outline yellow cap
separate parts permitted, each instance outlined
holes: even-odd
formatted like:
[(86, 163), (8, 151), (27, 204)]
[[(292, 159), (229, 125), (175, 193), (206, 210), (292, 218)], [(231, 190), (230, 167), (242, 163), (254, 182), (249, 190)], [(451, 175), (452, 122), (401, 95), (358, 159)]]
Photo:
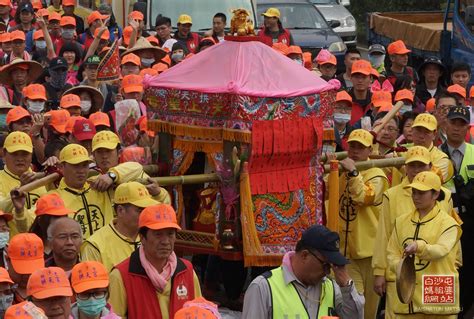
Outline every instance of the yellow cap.
[(131, 204), (140, 207), (144, 208), (150, 206), (159, 204), (159, 202), (153, 199), (144, 185), (140, 183), (136, 182), (127, 182), (121, 184), (116, 188), (114, 196), (114, 204)]
[(88, 151), (82, 146), (78, 144), (69, 144), (62, 149), (59, 156), (60, 162), (63, 163), (65, 162), (71, 164), (77, 164), (85, 162), (90, 162), (91, 160), (88, 154)]
[(192, 24), (192, 20), (191, 16), (186, 14), (183, 14), (179, 16), (177, 23), (180, 24)]
[(440, 191), (441, 187), (441, 181), (439, 176), (435, 173), (431, 171), (425, 171), (417, 174), (414, 179), (412, 183), (406, 186), (405, 188), (413, 188), (422, 191), (427, 191), (431, 190)]
[(428, 113), (420, 113), (415, 119), (412, 125), (412, 129), (414, 127), (423, 127), (429, 130), (430, 131), (435, 131), (437, 128), (437, 122), (436, 118), (432, 115)]
[(262, 16), (269, 17), (273, 17), (280, 18), (280, 14), (281, 16), (279, 9), (275, 8), (271, 7), (273, 8), (268, 8), (266, 12), (262, 13)]
[(430, 153), (428, 149), (422, 146), (414, 146), (410, 148), (409, 148), (407, 152), (405, 154), (405, 163), (407, 164), (413, 162), (421, 162), (425, 164), (430, 164), (431, 162), (431, 157)]
[(120, 144), (120, 141), (118, 136), (114, 133), (110, 131), (101, 131), (97, 133), (93, 136), (92, 143), (92, 151), (94, 151), (99, 148), (114, 149)]
[(6, 138), (4, 142), (4, 148), (8, 151), (6, 152), (11, 153), (19, 151), (25, 151), (29, 153), (33, 153), (33, 147), (31, 138), (25, 133), (20, 131), (17, 131), (10, 133)]
[(367, 147), (370, 147), (373, 143), (373, 135), (368, 131), (361, 129), (356, 129), (350, 133), (348, 140), (348, 142), (356, 141)]

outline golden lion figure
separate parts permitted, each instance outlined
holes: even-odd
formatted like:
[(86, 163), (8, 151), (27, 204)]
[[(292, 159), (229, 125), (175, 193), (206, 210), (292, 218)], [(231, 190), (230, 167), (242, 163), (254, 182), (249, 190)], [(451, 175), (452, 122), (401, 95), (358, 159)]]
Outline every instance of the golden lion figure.
[(253, 23), (249, 18), (249, 12), (244, 9), (236, 9), (232, 11), (233, 15), (232, 20), (231, 18), (230, 34), (234, 36), (240, 36), (255, 35)]

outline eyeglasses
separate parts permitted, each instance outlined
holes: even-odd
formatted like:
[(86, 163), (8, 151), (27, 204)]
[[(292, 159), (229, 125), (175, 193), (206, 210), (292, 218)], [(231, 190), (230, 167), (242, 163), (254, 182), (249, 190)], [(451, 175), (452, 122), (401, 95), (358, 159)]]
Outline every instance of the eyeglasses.
[(74, 233), (72, 234), (61, 234), (57, 236), (53, 237), (56, 239), (60, 241), (66, 242), (69, 238), (73, 241), (77, 241), (82, 240), (82, 235), (78, 233)]
[(91, 293), (85, 292), (77, 294), (77, 298), (83, 300), (87, 300), (91, 298), (91, 297), (95, 299), (102, 299), (106, 297), (108, 293), (109, 292), (103, 291), (98, 291), (94, 292), (89, 292)]
[(308, 252), (313, 256), (321, 263), (324, 270), (324, 271), (328, 272), (329, 271), (331, 266), (328, 262), (323, 260), (320, 258), (314, 253), (310, 250), (308, 248)]

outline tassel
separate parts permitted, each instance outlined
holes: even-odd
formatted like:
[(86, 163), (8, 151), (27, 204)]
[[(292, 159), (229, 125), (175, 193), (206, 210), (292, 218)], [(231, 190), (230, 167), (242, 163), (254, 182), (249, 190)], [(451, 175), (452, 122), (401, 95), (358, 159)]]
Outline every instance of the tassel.
[(181, 150), (187, 152), (194, 152), (215, 153), (219, 153), (223, 152), (223, 143), (219, 141), (207, 141), (185, 140), (175, 139), (173, 142), (173, 148)]
[(223, 139), (229, 141), (246, 143), (250, 144), (252, 140), (252, 136), (250, 131), (233, 129), (226, 129), (224, 128), (222, 133), (223, 137)]

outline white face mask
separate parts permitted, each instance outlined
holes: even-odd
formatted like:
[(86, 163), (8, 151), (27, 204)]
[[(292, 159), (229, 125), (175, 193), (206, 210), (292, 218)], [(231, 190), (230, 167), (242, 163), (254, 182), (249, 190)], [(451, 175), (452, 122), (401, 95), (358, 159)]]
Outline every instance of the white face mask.
[(172, 60), (176, 62), (179, 62), (183, 60), (184, 58), (184, 54), (182, 53), (173, 53), (171, 57)]
[(63, 29), (62, 32), (62, 37), (67, 40), (69, 40), (73, 39), (75, 30), (71, 29)]
[(351, 114), (339, 113), (334, 113), (334, 121), (339, 124), (344, 124), (349, 122), (351, 117)]
[(80, 102), (81, 106), (81, 111), (84, 113), (88, 113), (90, 110), (92, 105), (92, 101), (82, 101)]
[(141, 64), (145, 67), (151, 67), (151, 66), (155, 61), (155, 59), (153, 58), (149, 59), (145, 58), (141, 58)]
[(8, 243), (10, 238), (9, 233), (10, 232), (0, 232), (0, 249), (1, 249), (5, 248), (6, 244)]
[(294, 59), (293, 60), (293, 61), (300, 65), (303, 65), (303, 63), (302, 59), (298, 58)]
[(4, 313), (12, 304), (14, 296), (13, 294), (9, 294), (0, 297), (0, 313)]
[(378, 68), (379, 67), (383, 64), (385, 59), (385, 55), (368, 55), (369, 60), (374, 68)]
[(410, 104), (404, 104), (399, 111), (400, 114), (403, 114), (407, 112), (412, 111), (412, 105)]
[(43, 101), (27, 101), (27, 108), (30, 113), (41, 113), (44, 109), (45, 102)]
[(42, 40), (38, 40), (40, 41), (35, 41), (35, 44), (36, 48), (41, 49), (45, 49), (46, 47), (46, 41)]

